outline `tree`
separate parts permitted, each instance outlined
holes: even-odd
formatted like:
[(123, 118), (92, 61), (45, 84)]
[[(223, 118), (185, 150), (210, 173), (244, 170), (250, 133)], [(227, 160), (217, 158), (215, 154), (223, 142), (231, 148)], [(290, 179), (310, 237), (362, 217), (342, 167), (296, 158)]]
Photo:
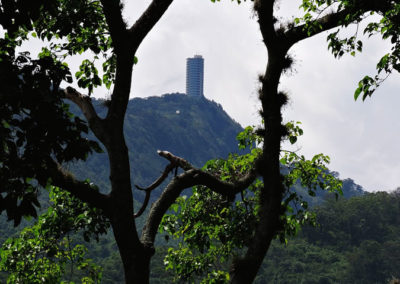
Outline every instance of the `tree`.
[[(127, 28), (122, 18), (121, 11), (122, 7), (118, 1), (41, 1), (34, 3), (15, 1), (1, 1), (1, 23), (7, 32), (2, 40), (1, 57), (1, 72), (14, 71), (2, 81), (6, 89), (1, 89), (2, 99), (6, 112), (2, 118), (3, 130), (5, 134), (2, 138), (2, 184), (7, 185), (1, 189), (6, 194), (1, 209), (7, 209), (8, 217), (18, 224), (21, 215), (36, 215), (35, 209), (32, 204), (38, 205), (36, 198), (37, 186), (51, 184), (67, 190), (80, 199), (101, 210), (110, 221), (122, 258), (127, 284), (136, 281), (143, 283), (148, 282), (149, 260), (154, 251), (151, 243), (139, 239), (133, 215), (133, 204), (128, 155), (123, 134), (123, 120), (130, 91), (132, 68), (135, 61), (135, 52), (144, 38), (166, 10), (172, 1), (162, 1), (156, 0), (151, 3), (148, 8), (132, 27)], [(89, 50), (109, 57), (103, 67), (106, 71), (103, 81), (106, 85), (113, 81), (114, 87), (107, 117), (103, 119), (99, 118), (92, 105), (89, 96), (84, 96), (68, 87), (63, 94), (57, 90), (62, 79), (70, 82), (71, 77), (68, 68), (59, 61), (66, 56)], [(86, 130), (85, 125), (77, 118), (73, 124), (64, 110), (63, 97), (71, 100), (80, 107), (88, 122), (90, 128), (104, 146), (109, 154), (112, 191), (107, 195), (94, 190), (90, 184), (77, 180), (61, 168), (60, 164), (76, 159), (83, 159), (92, 149), (99, 150), (95, 145), (80, 137), (81, 132)], [(31, 31), (42, 40), (57, 38), (65, 39), (62, 44), (52, 43), (49, 48), (42, 51), (38, 61), (31, 61), (27, 55), (15, 56), (15, 49), (28, 35)], [(101, 82), (93, 63), (85, 59), (81, 66), (82, 73), (75, 75), (79, 78), (78, 85), (87, 88), (90, 94), (95, 86)], [(31, 89), (37, 91), (39, 98), (44, 93), (42, 101), (49, 101), (47, 107), (34, 98), (25, 105), (20, 105), (24, 98), (30, 96)], [(47, 109), (55, 111), (54, 119), (59, 118), (64, 125), (53, 120), (53, 115), (47, 116)], [(21, 165), (27, 165), (17, 173), (13, 170)], [(45, 149), (37, 148), (37, 143)], [(15, 114), (19, 114), (19, 118), (15, 119)], [(32, 139), (27, 133), (32, 133)]]
[[(232, 283), (250, 283), (255, 277), (257, 272), (273, 238), (283, 228), (283, 223), (280, 217), (284, 212), (281, 203), (285, 190), (279, 170), (279, 161), (282, 139), (287, 133), (286, 128), (282, 126), (282, 118), (281, 107), (286, 101), (284, 93), (279, 92), (279, 81), (282, 74), (290, 65), (291, 61), (287, 54), (290, 48), (297, 43), (322, 32), (337, 27), (346, 27), (351, 23), (359, 24), (368, 14), (377, 13), (383, 17), (382, 21), (369, 24), (365, 31), (367, 34), (381, 33), (384, 38), (390, 38), (393, 44), (393, 52), (380, 60), (377, 66), (378, 72), (397, 70), (398, 55), (398, 26), (397, 21), (400, 5), (397, 1), (331, 1), (324, 1), (304, 0), (301, 5), (306, 12), (303, 18), (295, 20), (288, 24), (279, 23), (274, 16), (274, 6), (276, 1), (255, 1), (254, 7), (258, 20), (262, 36), (268, 52), (268, 63), (264, 75), (260, 77), (261, 86), (259, 98), (262, 106), (261, 115), (264, 120), (265, 126), (263, 133), (263, 156), (257, 169), (264, 181), (264, 186), (260, 194), (260, 219), (245, 256), (233, 264)], [(328, 36), (330, 48), (336, 56), (340, 56), (347, 51), (362, 50), (362, 42), (355, 43), (357, 35), (348, 39), (339, 40), (337, 32)], [(373, 93), (373, 86), (378, 86), (381, 81), (378, 76), (374, 79), (363, 79), (355, 93), (355, 99), (362, 92), (365, 98)]]
[[(299, 178), (303, 184), (309, 186), (311, 196), (319, 186), (328, 190), (331, 183), (336, 188), (337, 182), (329, 177), (324, 166), (330, 159), (320, 154), (309, 161), (294, 153), (281, 151), (281, 141), (287, 137), (293, 144), (301, 131), (292, 123), (283, 126), (281, 108), (287, 101), (287, 95), (279, 90), (280, 76), (290, 67), (292, 60), (287, 54), (291, 47), (298, 42), (335, 27), (346, 27), (352, 23), (359, 23), (367, 13), (377, 13), (383, 16), (381, 22), (369, 24), (366, 30), (368, 34), (381, 33), (384, 38), (390, 38), (393, 44), (393, 51), (382, 58), (377, 66), (379, 74), (399, 69), (398, 35), (398, 17), (400, 6), (396, 1), (343, 0), (331, 1), (302, 0), (305, 16), (286, 24), (278, 22), (274, 15), (275, 1), (254, 0), (254, 9), (268, 53), (268, 62), (265, 72), (260, 78), (261, 87), (259, 93), (263, 126), (255, 131), (247, 131), (249, 135), (263, 144), (254, 152), (227, 179), (226, 172), (218, 173), (219, 167), (211, 165), (209, 169), (197, 169), (185, 160), (168, 152), (160, 151), (158, 155), (170, 161), (160, 178), (147, 188), (139, 188), (146, 191), (146, 199), (141, 209), (134, 213), (129, 161), (123, 133), (124, 117), (130, 93), (132, 69), (136, 61), (135, 54), (140, 44), (171, 4), (172, 0), (153, 0), (147, 9), (131, 27), (127, 27), (121, 15), (122, 6), (120, 1), (100, 0), (23, 1), (1, 0), (0, 23), (7, 32), (0, 42), (1, 100), (1, 136), (2, 142), (0, 172), (2, 179), (0, 210), (7, 210), (8, 217), (18, 223), (22, 215), (36, 215), (38, 186), (56, 186), (69, 192), (77, 198), (100, 210), (110, 222), (120, 253), (127, 283), (148, 283), (149, 264), (154, 251), (154, 242), (162, 218), (185, 188), (199, 185), (197, 192), (205, 195), (208, 189), (229, 202), (255, 182), (256, 187), (254, 208), (256, 217), (252, 233), (247, 235), (246, 252), (232, 263), (230, 277), (231, 283), (248, 283), (253, 281), (272, 240), (277, 236), (295, 231), (298, 219), (305, 221), (307, 215), (287, 214), (291, 203), (296, 201), (306, 210), (306, 206), (289, 188)], [(81, 133), (87, 131), (85, 123), (79, 119), (69, 116), (63, 98), (67, 99), (78, 105), (85, 117), (91, 130), (103, 145), (109, 157), (111, 189), (109, 194), (100, 193), (89, 182), (79, 181), (63, 169), (62, 164), (77, 159), (85, 159), (88, 153), (101, 150), (97, 144), (81, 137)], [(58, 89), (61, 81), (71, 82), (72, 77), (67, 66), (61, 62), (65, 57), (86, 51), (91, 50), (95, 55), (92, 61), (84, 59), (76, 75), (79, 86), (88, 90), (88, 95), (84, 95), (72, 88)], [(140, 237), (134, 220), (146, 207), (151, 193), (175, 167), (184, 171), (174, 177), (151, 208)], [(37, 60), (32, 60), (27, 53), (16, 55), (15, 48), (28, 39), (28, 35), (36, 36), (43, 40), (62, 39), (42, 50)], [(104, 83), (108, 88), (113, 87), (106, 117), (100, 119), (93, 107), (90, 97), (95, 87)], [(336, 56), (362, 49), (362, 42), (356, 42), (356, 36), (341, 40), (337, 31), (329, 36), (329, 46)], [(355, 93), (356, 98), (362, 93), (365, 100), (384, 79), (364, 77)], [(103, 78), (99, 77), (94, 61), (99, 59), (99, 55), (104, 55)], [(290, 170), (285, 179), (281, 173), (281, 162), (287, 163)], [(257, 177), (264, 182), (258, 183)], [(228, 160), (230, 165), (236, 163)]]

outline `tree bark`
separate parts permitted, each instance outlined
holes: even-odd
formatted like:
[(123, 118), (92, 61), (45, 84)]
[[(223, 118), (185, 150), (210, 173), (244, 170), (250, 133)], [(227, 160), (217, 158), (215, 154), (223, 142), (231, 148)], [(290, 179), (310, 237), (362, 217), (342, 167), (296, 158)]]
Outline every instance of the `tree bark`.
[[(121, 13), (121, 4), (119, 0), (112, 1), (102, 0), (102, 5), (113, 43), (114, 51), (117, 56), (117, 66), (115, 83), (107, 116), (101, 123), (105, 135), (97, 135), (106, 148), (108, 153), (110, 168), (111, 191), (108, 197), (108, 203), (105, 213), (109, 218), (118, 247), (123, 264), (126, 283), (149, 283), (150, 265), (150, 260), (154, 252), (153, 243), (142, 243), (139, 238), (134, 218), (133, 197), (130, 175), (130, 168), (128, 151), (124, 137), (123, 128), (126, 109), (128, 104), (131, 86), (132, 72), (135, 54), (141, 42), (166, 11), (173, 0), (153, 0), (148, 8), (131, 28), (127, 28)], [(80, 101), (87, 114), (91, 114), (90, 109)], [(96, 126), (93, 122), (90, 126)]]
[(112, 190), (109, 196), (110, 200), (110, 205), (108, 212), (114, 235), (120, 254), (124, 269), (126, 283), (149, 283), (149, 279), (150, 269), (149, 270), (151, 256), (154, 254), (154, 249), (151, 244), (146, 247), (140, 242), (133, 214), (134, 210), (132, 189), (130, 179), (130, 171), (128, 151), (125, 142), (122, 131), (114, 128), (111, 135), (111, 142), (107, 149), (109, 154), (110, 166), (110, 177)]
[(279, 98), (278, 87), (279, 81), (283, 68), (282, 63), (286, 54), (285, 49), (275, 48), (269, 50), (269, 61), (265, 75), (262, 80), (262, 87), (260, 91), (260, 97), (263, 108), (263, 115), (265, 126), (264, 144), (263, 146), (264, 158), (257, 167), (264, 181), (264, 186), (261, 193), (260, 199), (259, 222), (256, 229), (255, 235), (249, 243), (248, 250), (243, 258), (234, 261), (231, 272), (232, 279), (231, 283), (252, 283), (254, 280), (266, 254), (272, 240), (282, 228), (281, 216), (284, 212), (281, 203), (284, 192), (280, 170), (279, 158), (280, 152), (281, 139), (284, 134), (284, 128), (282, 125), (281, 104)]
[(281, 217), (284, 212), (281, 203), (285, 189), (282, 183), (282, 178), (280, 172), (279, 158), (281, 147), (281, 140), (285, 133), (285, 128), (282, 124), (282, 116), (281, 112), (282, 102), (278, 89), (280, 79), (285, 66), (284, 67), (285, 58), (289, 47), (285, 39), (279, 36), (274, 27), (275, 21), (273, 15), (273, 11), (274, 1), (257, 1), (255, 4), (255, 9), (258, 14), (260, 27), (263, 38), (268, 51), (268, 64), (264, 75), (260, 80), (262, 85), (259, 94), (259, 98), (262, 105), (262, 109), (261, 114), (264, 121), (265, 130), (264, 135), (263, 153), (264, 157), (260, 162), (257, 167), (264, 181), (264, 186), (261, 191), (260, 200), (259, 219), (254, 236), (249, 243), (248, 249), (244, 257), (233, 261), (231, 272), (231, 283), (252, 283), (254, 280), (273, 239), (283, 227)]

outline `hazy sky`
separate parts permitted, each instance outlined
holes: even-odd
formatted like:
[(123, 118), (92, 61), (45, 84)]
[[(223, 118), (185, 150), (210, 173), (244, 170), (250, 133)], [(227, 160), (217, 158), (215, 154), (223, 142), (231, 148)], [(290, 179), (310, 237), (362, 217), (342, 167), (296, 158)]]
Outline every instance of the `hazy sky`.
[[(365, 42), (364, 52), (356, 57), (347, 56), (337, 61), (327, 50), (326, 33), (297, 44), (290, 52), (295, 57), (294, 72), (281, 80), (281, 89), (290, 93), (290, 102), (284, 112), (284, 120), (302, 121), (305, 134), (298, 142), (299, 151), (308, 157), (321, 152), (331, 157), (331, 169), (339, 172), (342, 178), (350, 177), (369, 191), (384, 190), (392, 190), (400, 185), (400, 150), (398, 146), (400, 123), (398, 107), (400, 103), (399, 93), (400, 77), (396, 72), (368, 101), (354, 101), (353, 94), (359, 80), (366, 75), (375, 75), (375, 66), (379, 58), (388, 52), (388, 46), (377, 37)], [(239, 5), (229, 0), (213, 3), (209, 0), (175, 0), (166, 13), (144, 41), (137, 53), (139, 61), (135, 67), (133, 76), (132, 97), (155, 96), (172, 92), (185, 92), (185, 70), (186, 58), (200, 53), (205, 59), (205, 69), (204, 92), (206, 97), (221, 104), (228, 114), (243, 126), (259, 124), (257, 90), (258, 86), (257, 76), (264, 71), (267, 61), (266, 50), (262, 42), (257, 22), (253, 15), (250, 1)], [(126, 0), (124, 14), (127, 21), (133, 23), (148, 4), (149, 0)], [(298, 12), (299, 0), (281, 0), (279, 13), (287, 18)], [(103, 90), (95, 90), (95, 96), (101, 96), (107, 93)], [(37, 43), (30, 42), (30, 47), (33, 51)], [(76, 61), (72, 61), (72, 67), (76, 69)]]

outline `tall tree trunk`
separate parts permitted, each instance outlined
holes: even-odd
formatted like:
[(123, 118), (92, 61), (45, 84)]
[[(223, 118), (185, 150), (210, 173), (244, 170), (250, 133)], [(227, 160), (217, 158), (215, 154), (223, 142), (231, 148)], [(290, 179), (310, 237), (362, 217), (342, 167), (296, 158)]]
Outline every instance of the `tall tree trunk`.
[[(111, 205), (110, 212), (110, 218), (114, 234), (123, 264), (125, 276), (125, 282), (130, 284), (135, 283), (149, 283), (149, 266), (151, 257), (154, 253), (154, 249), (144, 247), (140, 241), (138, 236), (134, 217), (133, 200), (130, 178), (128, 151), (123, 140), (120, 140), (124, 143), (115, 143), (110, 152), (110, 157), (111, 175), (110, 177), (113, 190), (110, 196)], [(115, 147), (120, 144), (122, 147)]]
[(117, 65), (116, 80), (111, 103), (106, 119), (105, 126), (107, 135), (103, 142), (107, 149), (110, 166), (111, 193), (109, 195), (109, 203), (107, 213), (110, 220), (115, 238), (123, 264), (125, 278), (125, 282), (130, 284), (135, 283), (149, 283), (150, 265), (150, 260), (154, 252), (154, 248), (144, 246), (141, 242), (138, 235), (134, 217), (133, 196), (130, 175), (130, 167), (128, 149), (126, 145), (123, 131), (124, 119), (130, 92), (133, 61), (133, 56), (128, 49), (121, 49), (117, 57)]
[(110, 203), (108, 213), (123, 265), (125, 277), (125, 282), (130, 284), (135, 283), (149, 283), (150, 265), (150, 260), (154, 252), (153, 247), (146, 248), (141, 242), (138, 235), (134, 217), (133, 197), (130, 176), (129, 156), (122, 130), (122, 124), (119, 125), (114, 123), (109, 130), (110, 143), (107, 146), (110, 164), (110, 177), (112, 190), (110, 194)]
[(150, 271), (150, 260), (154, 253), (154, 249), (145, 247), (139, 242), (133, 241), (134, 237), (132, 233), (133, 232), (128, 225), (131, 221), (127, 220), (125, 216), (115, 216), (119, 219), (112, 222), (112, 226), (114, 234), (119, 250), (124, 269), (125, 283), (129, 284), (138, 283), (149, 283)]
[(263, 107), (262, 112), (262, 116), (264, 120), (265, 128), (263, 151), (264, 156), (259, 166), (264, 182), (264, 186), (261, 192), (260, 198), (259, 221), (253, 238), (244, 257), (235, 261), (233, 264), (231, 274), (232, 278), (231, 283), (235, 283), (240, 284), (253, 282), (273, 239), (282, 228), (281, 216), (284, 212), (281, 203), (284, 192), (280, 170), (279, 158), (280, 154), (281, 140), (285, 133), (285, 129), (282, 123), (282, 119), (281, 110), (282, 102), (278, 88), (280, 77), (283, 70), (283, 64), (286, 53), (285, 48), (276, 47), (268, 49), (268, 65), (264, 76), (261, 80), (262, 86), (260, 90), (260, 98)]

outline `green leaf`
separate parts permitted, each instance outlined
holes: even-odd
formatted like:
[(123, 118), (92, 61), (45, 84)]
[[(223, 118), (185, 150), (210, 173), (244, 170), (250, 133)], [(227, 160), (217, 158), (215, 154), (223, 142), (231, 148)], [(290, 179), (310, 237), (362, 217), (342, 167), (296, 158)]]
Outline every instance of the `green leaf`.
[(356, 101), (361, 93), (362, 91), (362, 87), (361, 86), (357, 88), (354, 94), (354, 100)]

